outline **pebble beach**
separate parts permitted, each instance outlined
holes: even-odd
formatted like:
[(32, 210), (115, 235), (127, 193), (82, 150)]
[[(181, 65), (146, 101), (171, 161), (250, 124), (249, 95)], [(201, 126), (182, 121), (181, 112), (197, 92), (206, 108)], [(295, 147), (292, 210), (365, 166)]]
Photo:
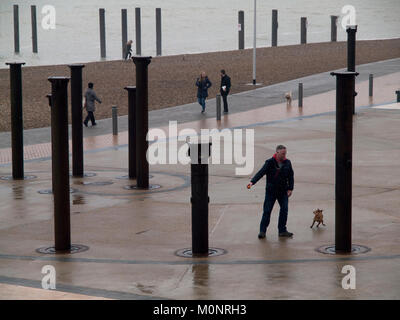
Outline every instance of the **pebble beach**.
[[(195, 81), (201, 71), (205, 71), (213, 84), (209, 91), (209, 97), (214, 97), (219, 92), (220, 70), (225, 69), (232, 81), (231, 94), (253, 89), (252, 83), (252, 49), (240, 50), (169, 56), (154, 57), (149, 67), (149, 110), (153, 110), (190, 103), (196, 101), (196, 92)], [(326, 42), (297, 45), (257, 48), (257, 82), (261, 86), (265, 86), (318, 73), (346, 67), (347, 63), (347, 42)], [(132, 61), (117, 60), (86, 63), (83, 72), (83, 89), (85, 90), (88, 82), (93, 82), (96, 93), (102, 100), (103, 104), (97, 104), (96, 119), (110, 118), (112, 105), (118, 106), (118, 115), (127, 115), (127, 92), (123, 87), (135, 85), (135, 67)], [(51, 86), (47, 78), (51, 76), (70, 76), (70, 71), (68, 65), (55, 65), (51, 66), (24, 66), (22, 70), (24, 125), (25, 129), (50, 126), (50, 111), (46, 95), (51, 92)], [(362, 64), (400, 57), (400, 38), (398, 39), (357, 41), (356, 54), (356, 64)], [(1, 69), (0, 74), (0, 131), (10, 131), (10, 102), (9, 69)]]

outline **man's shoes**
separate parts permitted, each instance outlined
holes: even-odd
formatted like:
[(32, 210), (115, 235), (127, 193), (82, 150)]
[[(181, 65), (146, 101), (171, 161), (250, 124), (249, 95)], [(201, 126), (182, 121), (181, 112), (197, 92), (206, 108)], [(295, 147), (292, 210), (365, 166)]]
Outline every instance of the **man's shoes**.
[(86, 126), (84, 127), (88, 127), (88, 124), (85, 122), (82, 123)]
[(96, 126), (97, 124), (98, 123), (94, 123), (93, 125), (92, 123), (92, 126)]
[(286, 231), (285, 232), (279, 233), (279, 237), (292, 237), (293, 235), (293, 233)]
[(265, 232), (261, 232), (258, 234), (258, 238), (261, 239), (265, 238), (266, 237), (266, 233)]
[(202, 110), (201, 113), (204, 114), (205, 112), (205, 110)]
[(226, 114), (229, 112), (227, 111), (222, 112), (225, 114)]

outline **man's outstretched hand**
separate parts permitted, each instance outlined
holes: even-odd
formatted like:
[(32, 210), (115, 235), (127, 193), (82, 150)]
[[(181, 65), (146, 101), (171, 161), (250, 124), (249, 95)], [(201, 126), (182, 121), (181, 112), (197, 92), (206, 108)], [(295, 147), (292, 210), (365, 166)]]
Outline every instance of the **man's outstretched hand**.
[(247, 186), (247, 189), (250, 189), (253, 184), (251, 181)]
[(292, 190), (288, 190), (287, 193), (287, 194), (289, 198), (292, 194)]

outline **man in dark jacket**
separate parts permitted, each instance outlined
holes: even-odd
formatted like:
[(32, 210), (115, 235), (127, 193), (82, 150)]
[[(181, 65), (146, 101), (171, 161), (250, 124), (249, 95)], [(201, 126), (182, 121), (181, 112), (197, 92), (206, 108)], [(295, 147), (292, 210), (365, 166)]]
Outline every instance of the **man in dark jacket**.
[(278, 228), (280, 237), (289, 237), (293, 236), (293, 233), (287, 231), (286, 227), (288, 211), (288, 199), (292, 193), (294, 185), (294, 174), (290, 160), (286, 159), (286, 147), (282, 145), (278, 145), (274, 156), (266, 161), (264, 165), (251, 180), (247, 187), (248, 189), (264, 176), (267, 175), (267, 179), (265, 199), (263, 209), (263, 214), (260, 226), (260, 231), (258, 237), (260, 239), (265, 238), (266, 230), (270, 221), (270, 215), (276, 200), (279, 202), (280, 208)]
[(229, 76), (226, 73), (224, 69), (222, 69), (221, 72), (221, 81), (220, 92), (223, 99), (224, 109), (224, 113), (228, 113), (228, 106), (227, 97), (229, 93), (231, 86), (231, 80)]

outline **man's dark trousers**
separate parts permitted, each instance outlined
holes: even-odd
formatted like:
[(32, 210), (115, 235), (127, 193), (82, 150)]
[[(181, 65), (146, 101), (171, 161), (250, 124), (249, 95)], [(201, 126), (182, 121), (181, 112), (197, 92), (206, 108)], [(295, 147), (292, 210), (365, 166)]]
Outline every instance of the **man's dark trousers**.
[(227, 94), (222, 94), (224, 108), (224, 112), (228, 112), (228, 105), (227, 98)]
[(95, 123), (94, 113), (91, 111), (86, 112), (88, 113), (86, 119), (84, 121), (85, 124), (88, 124), (89, 118), (92, 123), (93, 126)]
[(288, 198), (287, 191), (280, 190), (276, 188), (267, 187), (263, 209), (263, 214), (262, 219), (260, 225), (260, 231), (265, 233), (268, 226), (270, 222), (270, 217), (273, 207), (277, 199), (280, 206), (279, 218), (278, 227), (279, 233), (285, 232), (287, 231), (286, 226), (288, 214)]

